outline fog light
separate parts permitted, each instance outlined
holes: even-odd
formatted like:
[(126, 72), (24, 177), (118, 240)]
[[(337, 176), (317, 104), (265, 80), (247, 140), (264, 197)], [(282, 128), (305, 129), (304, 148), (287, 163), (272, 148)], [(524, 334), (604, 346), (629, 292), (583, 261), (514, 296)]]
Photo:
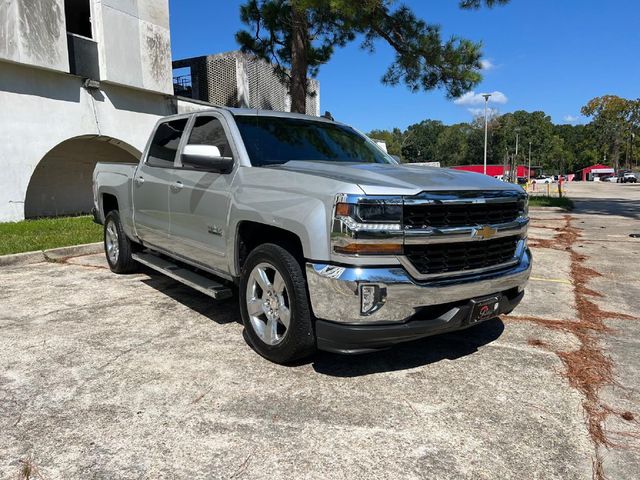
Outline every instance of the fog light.
[(382, 288), (377, 285), (360, 285), (361, 311), (361, 315), (369, 315), (380, 309), (384, 304), (386, 300), (386, 288)]
[(377, 287), (374, 285), (362, 285), (361, 288), (361, 313), (366, 314), (370, 312), (374, 308), (376, 304), (376, 293)]

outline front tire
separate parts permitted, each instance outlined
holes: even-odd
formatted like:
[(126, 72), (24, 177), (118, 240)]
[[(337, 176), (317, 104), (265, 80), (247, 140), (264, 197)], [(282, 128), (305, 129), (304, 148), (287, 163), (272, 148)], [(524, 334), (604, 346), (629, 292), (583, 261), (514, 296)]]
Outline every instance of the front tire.
[(299, 263), (286, 249), (274, 244), (262, 244), (250, 253), (243, 267), (239, 288), (241, 313), (247, 341), (260, 355), (276, 363), (284, 364), (309, 356), (315, 352), (316, 344), (311, 311), (306, 286), (306, 281)]
[(120, 274), (131, 273), (137, 270), (139, 264), (131, 257), (135, 246), (125, 234), (118, 211), (114, 210), (107, 214), (104, 224), (104, 248), (107, 261), (112, 272)]

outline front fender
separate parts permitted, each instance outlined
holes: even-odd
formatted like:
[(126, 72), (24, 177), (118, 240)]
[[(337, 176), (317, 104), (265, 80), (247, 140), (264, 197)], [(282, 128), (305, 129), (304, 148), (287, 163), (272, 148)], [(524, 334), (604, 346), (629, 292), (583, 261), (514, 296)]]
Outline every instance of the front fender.
[(238, 224), (243, 221), (251, 221), (283, 229), (296, 235), (300, 239), (305, 259), (317, 261), (327, 261), (331, 260), (330, 249), (330, 227), (336, 193), (346, 193), (363, 194), (362, 190), (356, 185), (329, 178), (306, 173), (278, 169), (240, 166), (234, 178), (227, 227), (229, 238), (227, 244), (227, 258), (229, 258), (229, 270), (234, 275), (238, 275), (235, 249)]
[(238, 227), (241, 222), (249, 221), (283, 229), (296, 235), (300, 240), (303, 250), (303, 254), (306, 259), (322, 259), (327, 260), (329, 256), (329, 216), (333, 213), (322, 200), (304, 195), (293, 195), (289, 192), (263, 191), (258, 195), (246, 194), (243, 196), (256, 199), (239, 202), (232, 202), (230, 213), (229, 231), (231, 235), (227, 243), (227, 256), (230, 260), (229, 268), (234, 276), (239, 274), (235, 259)]

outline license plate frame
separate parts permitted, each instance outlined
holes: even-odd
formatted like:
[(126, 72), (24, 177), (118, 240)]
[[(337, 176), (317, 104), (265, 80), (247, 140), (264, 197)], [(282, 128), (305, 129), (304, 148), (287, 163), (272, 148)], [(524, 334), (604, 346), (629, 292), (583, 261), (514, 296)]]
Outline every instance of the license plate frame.
[(468, 323), (472, 325), (480, 323), (498, 316), (500, 311), (500, 306), (502, 295), (491, 295), (493, 296), (476, 299), (471, 299), (471, 312)]

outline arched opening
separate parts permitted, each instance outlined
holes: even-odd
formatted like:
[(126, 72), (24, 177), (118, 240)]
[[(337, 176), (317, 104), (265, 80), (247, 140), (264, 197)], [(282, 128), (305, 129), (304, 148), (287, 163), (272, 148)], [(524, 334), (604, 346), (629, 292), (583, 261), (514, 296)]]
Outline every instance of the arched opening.
[(25, 218), (32, 218), (89, 213), (93, 205), (92, 174), (97, 162), (114, 162), (137, 163), (141, 153), (128, 144), (109, 137), (95, 136), (87, 137), (78, 137), (64, 141), (48, 152), (38, 164), (30, 179), (25, 200)]

